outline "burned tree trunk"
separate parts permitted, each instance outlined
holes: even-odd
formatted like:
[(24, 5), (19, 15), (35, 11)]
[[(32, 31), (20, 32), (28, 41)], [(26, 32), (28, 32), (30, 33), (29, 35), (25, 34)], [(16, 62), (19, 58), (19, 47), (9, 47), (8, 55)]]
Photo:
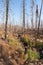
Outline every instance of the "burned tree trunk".
[(43, 0), (42, 1), (40, 11), (39, 19), (38, 28), (38, 32), (37, 36), (39, 37), (40, 26), (40, 22), (42, 10)]
[(36, 17), (35, 28), (35, 43), (37, 40), (37, 28), (38, 16), (38, 5), (36, 5)]
[(7, 26), (8, 20), (8, 16), (9, 4), (9, 0), (6, 0), (6, 17), (5, 28), (5, 39), (7, 39)]
[(38, 5), (36, 5), (36, 26), (35, 27), (37, 31), (37, 27), (38, 17)]
[(23, 33), (25, 30), (25, 0), (23, 0)]
[(34, 0), (31, 0), (31, 13), (32, 11), (31, 16), (32, 17), (31, 20), (32, 27), (31, 27), (33, 31), (34, 26), (33, 21), (34, 13), (33, 15), (34, 11)]

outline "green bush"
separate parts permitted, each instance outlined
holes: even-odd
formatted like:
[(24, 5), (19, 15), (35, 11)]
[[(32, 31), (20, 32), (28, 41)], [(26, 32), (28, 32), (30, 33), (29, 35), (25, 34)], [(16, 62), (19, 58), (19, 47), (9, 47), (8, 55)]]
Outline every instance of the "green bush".
[(16, 46), (19, 52), (22, 53), (24, 50), (21, 44), (18, 39), (10, 38), (8, 38), (8, 42), (12, 48), (16, 48), (14, 47)]
[(28, 54), (28, 56), (29, 60), (33, 61), (40, 58), (40, 56), (38, 52), (32, 51), (34, 50), (29, 49)]
[(34, 48), (35, 48), (35, 41), (29, 40), (28, 41), (29, 47)]
[(22, 46), (21, 46), (19, 42), (18, 46), (18, 50), (20, 53), (24, 52), (24, 50)]
[(14, 41), (14, 38), (8, 38), (8, 42), (10, 43), (14, 43), (15, 39)]
[(27, 43), (27, 42), (25, 38), (22, 38), (22, 42)]

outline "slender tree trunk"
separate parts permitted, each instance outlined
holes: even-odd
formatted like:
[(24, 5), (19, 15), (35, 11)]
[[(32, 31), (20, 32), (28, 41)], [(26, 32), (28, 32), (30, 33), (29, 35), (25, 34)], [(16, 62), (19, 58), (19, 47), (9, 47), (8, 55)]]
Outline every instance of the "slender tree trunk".
[(38, 5), (36, 5), (36, 18), (35, 29), (35, 44), (37, 41), (37, 28), (38, 16)]
[(38, 28), (38, 32), (37, 36), (39, 37), (40, 26), (40, 22), (42, 10), (43, 0), (42, 0), (40, 12), (39, 19)]
[(32, 13), (31, 18), (32, 16), (31, 21), (32, 27), (31, 27), (33, 31), (34, 26), (33, 22), (34, 14), (34, 0), (31, 0), (31, 11)]
[(23, 0), (23, 33), (25, 30), (25, 0)]
[(5, 39), (7, 39), (7, 26), (8, 20), (8, 16), (9, 4), (9, 0), (6, 0), (6, 17), (5, 28)]
[(36, 5), (36, 26), (35, 27), (37, 31), (37, 27), (38, 17), (38, 5)]

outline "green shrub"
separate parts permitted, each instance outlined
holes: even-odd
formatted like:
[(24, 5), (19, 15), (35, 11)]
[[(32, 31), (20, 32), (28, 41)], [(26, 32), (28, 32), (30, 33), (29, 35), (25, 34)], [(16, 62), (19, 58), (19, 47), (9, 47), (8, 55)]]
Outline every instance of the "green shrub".
[(15, 38), (8, 38), (8, 42), (12, 44), (12, 42), (13, 44), (15, 40), (13, 39)]
[[(24, 50), (22, 46), (20, 45), (18, 45), (18, 50), (20, 53), (24, 52)], [(19, 42), (19, 44), (20, 44), (20, 43)]]
[(22, 53), (24, 50), (21, 44), (18, 39), (14, 38), (8, 38), (8, 41), (11, 47), (14, 48), (16, 47), (14, 46), (16, 46), (19, 52)]
[(22, 53), (22, 49), (18, 48), (18, 51), (21, 55)]
[(27, 42), (25, 38), (22, 38), (22, 42), (27, 43)]
[(28, 41), (29, 47), (33, 48), (34, 46), (35, 48), (35, 41), (29, 40)]
[(39, 53), (34, 51), (30, 49), (29, 48), (28, 55), (29, 60), (32, 60), (33, 61), (40, 58), (40, 57)]

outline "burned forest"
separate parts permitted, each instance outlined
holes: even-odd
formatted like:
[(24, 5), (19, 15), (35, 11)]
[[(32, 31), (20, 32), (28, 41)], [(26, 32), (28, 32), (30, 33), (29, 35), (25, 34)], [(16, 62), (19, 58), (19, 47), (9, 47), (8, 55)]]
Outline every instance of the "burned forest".
[(43, 65), (43, 0), (0, 0), (0, 65)]

